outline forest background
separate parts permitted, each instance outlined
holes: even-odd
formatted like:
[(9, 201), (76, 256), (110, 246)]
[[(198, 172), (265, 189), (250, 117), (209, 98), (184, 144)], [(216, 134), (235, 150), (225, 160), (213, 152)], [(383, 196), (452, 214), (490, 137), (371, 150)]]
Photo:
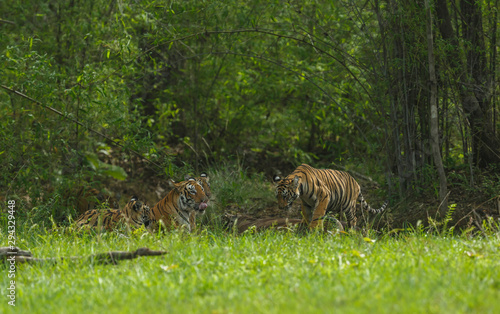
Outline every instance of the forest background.
[(59, 0), (53, 1), (13, 0), (0, 2), (0, 199), (4, 201), (16, 199), (20, 221), (68, 223), (68, 216), (74, 217), (91, 187), (119, 200), (122, 205), (131, 194), (138, 194), (152, 205), (165, 193), (166, 179), (182, 180), (185, 175), (208, 171), (212, 179), (219, 180), (215, 214), (231, 209), (246, 212), (272, 212), (273, 200), (271, 180), (274, 173), (286, 175), (301, 163), (350, 171), (367, 191), (372, 206), (388, 198), (392, 202), (383, 226), (396, 227), (449, 214), (460, 227), (474, 222), (480, 230), (483, 219), (500, 215), (500, 164), (498, 64), (498, 0), (409, 1), (399, 0), (288, 1), (147, 1)]

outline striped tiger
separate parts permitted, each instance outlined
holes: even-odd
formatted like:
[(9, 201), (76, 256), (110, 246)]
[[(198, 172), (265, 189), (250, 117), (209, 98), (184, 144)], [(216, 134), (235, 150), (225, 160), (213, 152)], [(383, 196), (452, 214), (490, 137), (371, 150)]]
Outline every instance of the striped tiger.
[(185, 228), (190, 232), (194, 231), (196, 226), (196, 213), (203, 214), (207, 206), (208, 198), (205, 193), (202, 186), (193, 177), (188, 180), (178, 183), (170, 182), (173, 186), (172, 190), (150, 210), (147, 212), (144, 223), (146, 227), (153, 231), (157, 231), (160, 224), (168, 229), (181, 228)]
[[(212, 195), (210, 186), (208, 174), (204, 172), (202, 172), (199, 177), (194, 177), (194, 178), (190, 176), (185, 176), (185, 179), (186, 181), (192, 178), (201, 185), (203, 190), (205, 194), (208, 198), (210, 200)], [(201, 212), (201, 214), (204, 214), (204, 212)], [(207, 204), (208, 206), (208, 202), (207, 200)]]
[(351, 228), (355, 227), (357, 222), (356, 213), (356, 203), (359, 199), (363, 209), (375, 214), (383, 212), (389, 202), (385, 202), (380, 208), (376, 209), (369, 206), (361, 193), (360, 186), (350, 174), (342, 171), (326, 169), (316, 169), (306, 164), (302, 164), (293, 171), (293, 172), (283, 179), (278, 176), (274, 176), (274, 180), (277, 185), (275, 194), (277, 198), (280, 209), (286, 209), (290, 207), (294, 200), (300, 197), (302, 203), (301, 208), (304, 222), (311, 228), (315, 228), (318, 224), (325, 216), (327, 212), (336, 212), (345, 213)]
[(122, 210), (118, 209), (107, 209), (103, 212), (96, 209), (89, 210), (79, 217), (76, 221), (76, 225), (79, 229), (83, 227), (96, 228), (101, 224), (102, 228), (108, 231), (112, 231), (120, 223), (124, 223), (132, 227), (140, 227), (143, 223), (144, 217), (146, 212), (149, 211), (149, 207), (138, 199), (135, 195), (134, 195)]

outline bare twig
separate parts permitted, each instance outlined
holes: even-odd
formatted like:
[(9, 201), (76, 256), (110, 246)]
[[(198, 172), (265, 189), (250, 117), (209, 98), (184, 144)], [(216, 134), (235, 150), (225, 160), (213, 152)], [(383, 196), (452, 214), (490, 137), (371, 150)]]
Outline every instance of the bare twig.
[(55, 263), (65, 260), (74, 260), (87, 259), (88, 262), (95, 264), (107, 265), (110, 264), (116, 265), (121, 260), (125, 260), (134, 259), (140, 256), (158, 256), (166, 254), (168, 253), (165, 251), (154, 251), (147, 248), (140, 248), (135, 251), (130, 252), (128, 251), (112, 251), (104, 253), (100, 253), (87, 256), (64, 257), (58, 258), (51, 257), (49, 258), (37, 258), (33, 257), (31, 252), (22, 250), (17, 247), (0, 247), (0, 260), (7, 262), (14, 260), (17, 263)]
[(11, 21), (5, 20), (0, 18), (0, 23), (10, 24), (12, 25), (16, 25), (16, 23)]
[(500, 215), (500, 196), (496, 197), (493, 197), (477, 205), (470, 211), (467, 214), (463, 215), (463, 217), (457, 221), (454, 227), (458, 227), (456, 226), (464, 219), (471, 216), (473, 213), (477, 214), (477, 212), (475, 210), (479, 208), (485, 204), (486, 203), (497, 198), (498, 206), (498, 210)]

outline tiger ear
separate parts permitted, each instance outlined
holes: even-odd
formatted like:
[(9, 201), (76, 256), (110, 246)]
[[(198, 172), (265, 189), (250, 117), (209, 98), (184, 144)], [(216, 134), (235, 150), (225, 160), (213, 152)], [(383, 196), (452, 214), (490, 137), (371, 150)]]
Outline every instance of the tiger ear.
[(168, 181), (167, 179), (167, 184), (168, 188), (172, 189), (176, 188), (176, 184), (174, 180), (170, 179)]
[(297, 189), (300, 183), (300, 178), (299, 176), (295, 176), (292, 182), (293, 186), (294, 191), (296, 189)]
[(274, 175), (273, 178), (273, 182), (276, 184), (282, 180), (282, 178), (278, 175)]
[(137, 201), (138, 199), (138, 197), (136, 196), (132, 196), (130, 200), (131, 201)]
[(180, 182), (176, 182), (172, 180), (171, 187), (172, 190), (176, 190), (175, 191), (180, 193), (182, 189), (182, 188), (184, 185), (185, 181)]
[(207, 173), (203, 172), (200, 174), (200, 178), (201, 177), (205, 179), (208, 184), (209, 181), (209, 177)]

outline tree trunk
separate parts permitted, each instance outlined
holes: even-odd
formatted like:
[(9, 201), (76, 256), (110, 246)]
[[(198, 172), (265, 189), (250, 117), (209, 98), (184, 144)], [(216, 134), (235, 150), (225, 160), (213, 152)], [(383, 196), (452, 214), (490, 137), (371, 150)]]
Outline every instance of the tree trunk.
[(460, 49), (457, 37), (454, 33), (447, 5), (445, 0), (436, 0), (436, 7), (439, 29), (443, 38), (451, 47), (446, 55), (449, 64), (455, 77), (455, 88), (459, 91), (460, 99), (471, 133), (472, 147), (472, 156), (474, 164), (483, 168), (492, 163), (500, 163), (500, 140), (495, 131), (491, 99), (492, 91), (494, 87), (491, 83), (492, 74), (487, 69), (485, 44), (482, 23), (482, 13), (478, 4), (474, 1), (460, 0), (461, 17), (463, 32), (463, 37), (466, 43), (464, 47), (466, 55), (466, 65), (462, 64), (459, 53)]
[(428, 53), (430, 88), (430, 110), (431, 114), (430, 125), (430, 135), (433, 158), (439, 176), (440, 190), (439, 192), (440, 204), (439, 212), (444, 216), (447, 210), (447, 203), (446, 199), (447, 195), (447, 181), (442, 161), (439, 142), (438, 118), (437, 99), (437, 83), (435, 71), (435, 59), (433, 49), (432, 18), (432, 16), (429, 4), (429, 0), (425, 0), (425, 4), (427, 15), (427, 21), (426, 25), (427, 31)]

